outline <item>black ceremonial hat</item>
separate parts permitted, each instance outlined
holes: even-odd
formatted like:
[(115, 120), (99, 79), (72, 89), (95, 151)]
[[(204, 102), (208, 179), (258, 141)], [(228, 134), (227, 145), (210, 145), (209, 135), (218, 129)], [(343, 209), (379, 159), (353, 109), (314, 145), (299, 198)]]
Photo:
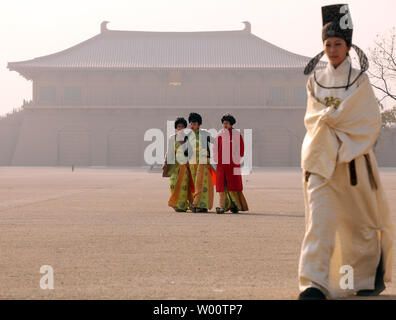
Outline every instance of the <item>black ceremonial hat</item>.
[(338, 37), (343, 38), (346, 42), (348, 46), (351, 46), (352, 42), (353, 27), (350, 12), (347, 4), (339, 4), (335, 5), (331, 5), (322, 7), (322, 20), (323, 24), (322, 35), (322, 40), (324, 41), (330, 37)]
[[(346, 41), (347, 45), (352, 47), (356, 52), (359, 58), (361, 73), (365, 72), (368, 68), (368, 60), (364, 52), (359, 47), (352, 43), (352, 35), (353, 31), (351, 15), (350, 14), (348, 4), (338, 4), (336, 5), (331, 5), (322, 7), (322, 20), (323, 24), (322, 33), (322, 39), (323, 41), (330, 37), (338, 37), (342, 38)], [(304, 74), (308, 75), (314, 70), (317, 64), (326, 52), (322, 51), (309, 61), (304, 70)], [(347, 89), (349, 85), (349, 79), (346, 87)]]

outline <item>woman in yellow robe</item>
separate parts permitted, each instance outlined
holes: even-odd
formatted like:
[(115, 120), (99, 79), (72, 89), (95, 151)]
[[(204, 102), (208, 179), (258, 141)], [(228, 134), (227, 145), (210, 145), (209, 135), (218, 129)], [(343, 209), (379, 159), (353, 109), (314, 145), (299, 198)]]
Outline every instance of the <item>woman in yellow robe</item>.
[(184, 130), (187, 126), (187, 121), (183, 118), (176, 118), (175, 124), (176, 134), (171, 136), (168, 143), (168, 151), (176, 156), (172, 159), (172, 163), (168, 163), (170, 176), (170, 187), (171, 195), (168, 201), (168, 206), (173, 208), (177, 212), (185, 212), (191, 207), (192, 201), (191, 179), (191, 175), (188, 167), (188, 163), (179, 163), (177, 159), (179, 159), (178, 155), (184, 154), (184, 150), (181, 146), (187, 141)]
[(210, 144), (214, 142), (214, 139), (208, 131), (200, 128), (202, 121), (202, 117), (196, 113), (190, 113), (188, 120), (190, 125), (191, 132), (188, 135), (188, 152), (189, 162), (188, 167), (191, 173), (194, 187), (192, 205), (192, 213), (208, 212), (213, 206), (215, 179), (215, 173), (210, 163)]

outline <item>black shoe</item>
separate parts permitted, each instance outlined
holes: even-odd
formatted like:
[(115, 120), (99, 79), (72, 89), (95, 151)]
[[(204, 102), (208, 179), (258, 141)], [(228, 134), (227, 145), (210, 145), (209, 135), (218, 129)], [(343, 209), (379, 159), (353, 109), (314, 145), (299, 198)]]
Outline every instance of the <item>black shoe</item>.
[(182, 209), (174, 208), (175, 212), (186, 212), (187, 210)]
[(198, 207), (197, 212), (202, 213), (207, 213), (208, 211), (208, 209), (206, 208), (199, 208)]
[(382, 259), (382, 254), (380, 260), (378, 267), (377, 265), (375, 280), (375, 287), (376, 288), (372, 289), (361, 290), (356, 293), (357, 296), (376, 296), (380, 295), (380, 293), (384, 291), (386, 287), (385, 286), (384, 280), (383, 276), (384, 276), (383, 266)]
[(386, 289), (385, 284), (381, 284), (383, 285), (376, 286), (375, 289), (373, 289), (359, 290), (356, 295), (359, 296), (378, 296)]
[(226, 211), (222, 208), (218, 207), (216, 207), (216, 213), (219, 214), (224, 214), (225, 212)]
[(304, 291), (299, 294), (298, 300), (326, 300), (326, 297), (321, 290), (318, 289), (313, 287), (309, 287), (311, 288), (308, 288)]
[(231, 210), (230, 211), (233, 213), (239, 213), (239, 212), (238, 208), (233, 207), (229, 209)]
[(197, 212), (198, 208), (196, 207), (192, 207), (191, 209), (192, 213), (197, 213), (198, 211)]

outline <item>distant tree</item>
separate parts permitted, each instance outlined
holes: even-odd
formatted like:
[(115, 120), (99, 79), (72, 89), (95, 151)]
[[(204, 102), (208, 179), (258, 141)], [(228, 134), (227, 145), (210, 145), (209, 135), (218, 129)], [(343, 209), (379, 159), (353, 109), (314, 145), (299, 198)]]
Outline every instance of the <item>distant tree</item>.
[[(396, 29), (394, 26), (387, 35), (377, 36), (375, 42), (375, 47), (369, 49), (370, 68), (367, 72), (371, 79), (372, 86), (378, 90), (383, 95), (379, 99), (382, 110), (383, 108), (382, 101), (387, 98), (396, 101), (396, 84), (395, 86), (396, 78)], [(394, 114), (394, 108), (385, 114), (386, 120), (390, 115), (390, 120)]]
[(396, 106), (395, 106), (391, 109), (385, 110), (381, 113), (382, 117), (382, 127), (385, 128), (391, 128), (396, 127)]

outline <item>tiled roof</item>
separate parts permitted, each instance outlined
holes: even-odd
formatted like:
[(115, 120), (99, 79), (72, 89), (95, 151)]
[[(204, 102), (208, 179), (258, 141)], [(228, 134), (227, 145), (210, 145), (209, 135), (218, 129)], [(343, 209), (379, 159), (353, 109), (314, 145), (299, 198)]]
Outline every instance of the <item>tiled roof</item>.
[(24, 69), (49, 68), (129, 69), (154, 68), (178, 68), (183, 69), (187, 68), (200, 69), (217, 68), (224, 69), (245, 69), (252, 68), (256, 69), (275, 68), (304, 68), (310, 58), (289, 52), (270, 43), (258, 37), (251, 33), (249, 23), (245, 22), (246, 27), (242, 30), (198, 32), (163, 32), (129, 31), (108, 30), (103, 21), (101, 33), (85, 41), (65, 50), (53, 54), (24, 61), (8, 63), (8, 69), (19, 71)]

